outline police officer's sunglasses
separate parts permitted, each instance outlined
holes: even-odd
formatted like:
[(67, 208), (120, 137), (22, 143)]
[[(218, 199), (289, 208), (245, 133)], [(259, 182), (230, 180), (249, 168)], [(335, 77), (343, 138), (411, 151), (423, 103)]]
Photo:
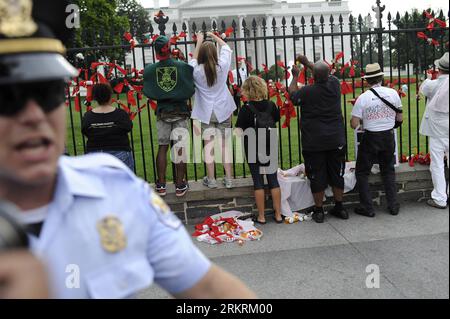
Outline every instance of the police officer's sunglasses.
[(46, 113), (53, 111), (64, 103), (65, 97), (66, 82), (62, 80), (55, 80), (53, 81), (32, 82), (28, 83), (0, 85), (0, 116), (9, 117), (14, 116), (23, 110), (29, 100), (34, 100), (42, 109)]

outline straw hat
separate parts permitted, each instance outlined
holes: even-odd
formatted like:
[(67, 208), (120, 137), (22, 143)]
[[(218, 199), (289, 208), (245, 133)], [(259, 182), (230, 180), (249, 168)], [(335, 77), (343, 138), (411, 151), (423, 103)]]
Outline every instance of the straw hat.
[(375, 64), (369, 64), (366, 66), (366, 70), (365, 74), (366, 75), (361, 78), (366, 79), (376, 77), (384, 75), (379, 64), (377, 63), (373, 63)]
[(449, 71), (449, 54), (447, 51), (442, 57), (434, 62), (434, 64), (437, 68), (445, 71)]

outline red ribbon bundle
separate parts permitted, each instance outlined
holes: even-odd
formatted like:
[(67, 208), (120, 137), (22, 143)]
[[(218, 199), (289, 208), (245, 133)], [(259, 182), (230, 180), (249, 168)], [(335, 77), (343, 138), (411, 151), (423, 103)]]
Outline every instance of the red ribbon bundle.
[(130, 44), (130, 48), (133, 49), (135, 48), (136, 44), (136, 42), (132, 36), (129, 32), (125, 32), (124, 35), (125, 40)]

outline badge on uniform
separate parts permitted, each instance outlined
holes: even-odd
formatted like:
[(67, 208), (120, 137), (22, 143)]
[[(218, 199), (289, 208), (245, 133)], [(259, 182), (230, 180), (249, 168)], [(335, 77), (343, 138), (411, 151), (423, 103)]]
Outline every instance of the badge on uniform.
[(97, 228), (100, 235), (101, 241), (102, 246), (104, 250), (110, 253), (116, 253), (125, 249), (127, 245), (127, 238), (126, 238), (122, 222), (118, 218), (114, 216), (108, 216), (100, 220), (97, 224)]
[(159, 196), (153, 192), (151, 192), (150, 197), (150, 204), (155, 210), (159, 220), (165, 225), (169, 227), (174, 229), (178, 229), (181, 225), (181, 222), (171, 210), (169, 206), (165, 203), (163, 199)]
[(1, 15), (0, 22), (0, 34), (3, 34), (9, 37), (19, 37), (28, 36), (32, 34), (37, 31), (37, 26), (32, 17), (32, 0), (5, 0), (0, 2), (0, 11)]

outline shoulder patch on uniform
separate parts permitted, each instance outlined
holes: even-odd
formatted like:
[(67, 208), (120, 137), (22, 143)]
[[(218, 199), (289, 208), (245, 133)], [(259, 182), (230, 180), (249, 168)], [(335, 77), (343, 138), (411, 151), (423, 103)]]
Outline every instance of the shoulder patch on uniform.
[(181, 221), (177, 217), (171, 210), (170, 208), (159, 195), (150, 190), (150, 198), (149, 202), (150, 206), (154, 209), (159, 220), (165, 225), (173, 229), (177, 229), (182, 225)]

